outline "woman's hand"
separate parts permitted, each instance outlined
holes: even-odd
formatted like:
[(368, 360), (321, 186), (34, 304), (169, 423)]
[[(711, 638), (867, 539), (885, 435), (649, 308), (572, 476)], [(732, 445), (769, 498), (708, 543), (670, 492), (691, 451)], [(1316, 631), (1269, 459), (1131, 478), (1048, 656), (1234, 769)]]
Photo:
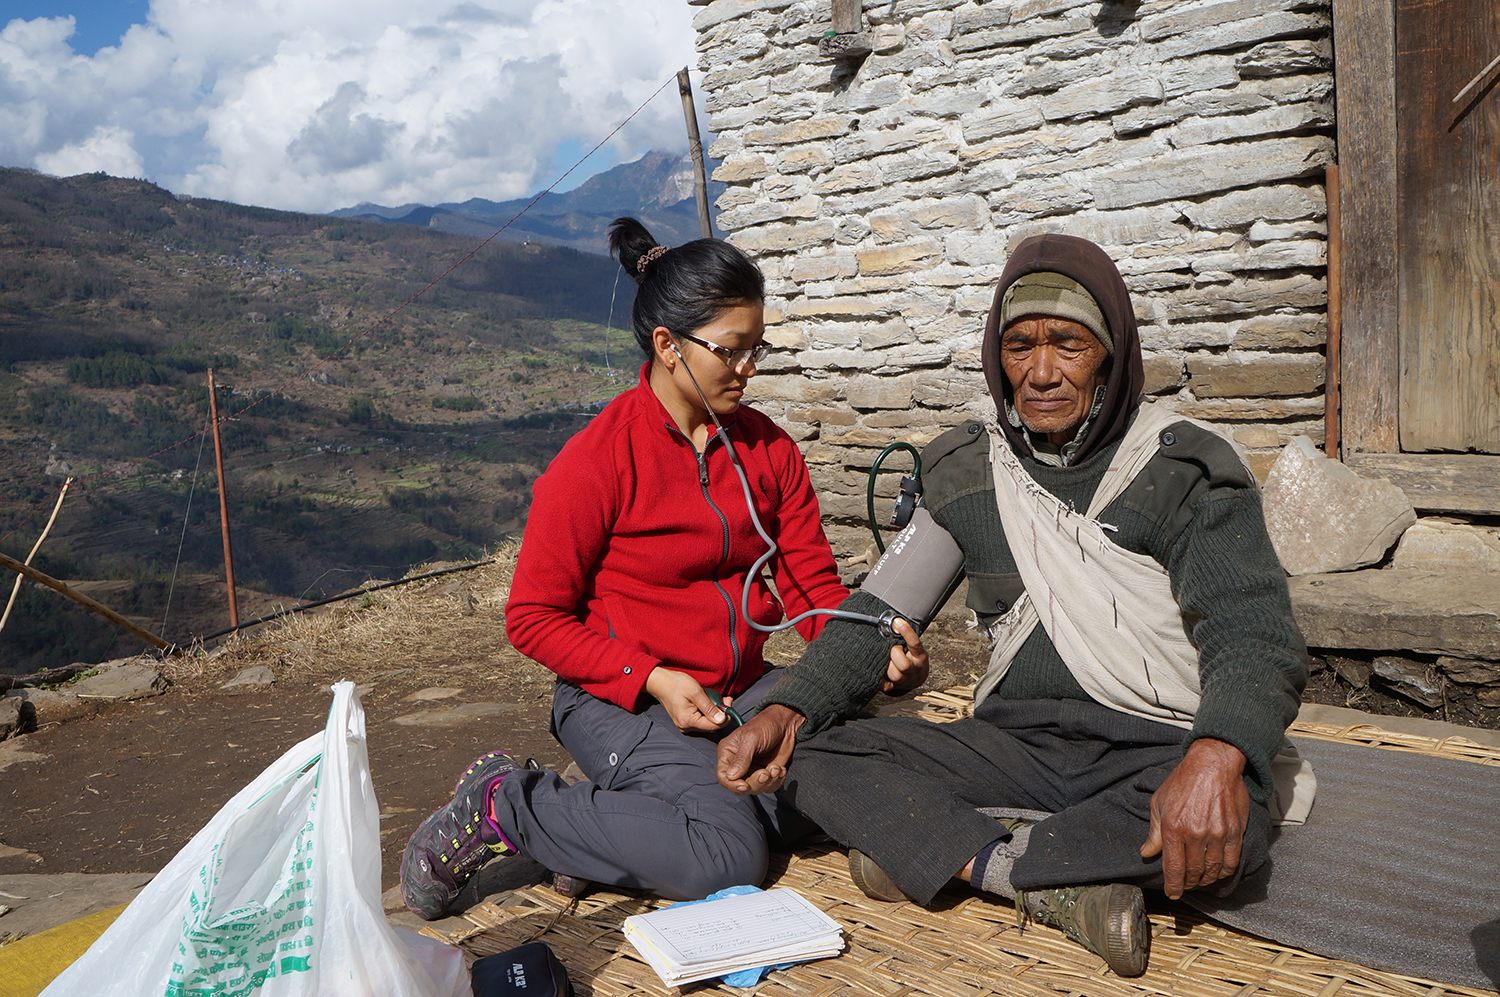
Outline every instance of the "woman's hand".
[(906, 620), (898, 617), (892, 627), (904, 642), (904, 647), (899, 644), (892, 647), (886, 676), (881, 685), (881, 691), (889, 695), (901, 695), (919, 688), (927, 679), (929, 672), (929, 657), (917, 632)]
[(650, 673), (645, 684), (645, 691), (661, 703), (677, 728), (686, 734), (695, 731), (712, 732), (721, 729), (728, 720), (726, 712), (714, 703), (699, 683), (686, 673), (658, 666)]

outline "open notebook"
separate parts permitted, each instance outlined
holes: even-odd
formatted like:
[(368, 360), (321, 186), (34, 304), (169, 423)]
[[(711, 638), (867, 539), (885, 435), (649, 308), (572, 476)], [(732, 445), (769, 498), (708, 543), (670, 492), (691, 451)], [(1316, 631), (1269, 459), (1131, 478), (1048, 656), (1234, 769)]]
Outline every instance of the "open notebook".
[(623, 934), (668, 986), (674, 987), (755, 967), (807, 961), (836, 955), (845, 947), (840, 926), (793, 890), (779, 887), (768, 891), (738, 895), (692, 904), (682, 904), (625, 919)]

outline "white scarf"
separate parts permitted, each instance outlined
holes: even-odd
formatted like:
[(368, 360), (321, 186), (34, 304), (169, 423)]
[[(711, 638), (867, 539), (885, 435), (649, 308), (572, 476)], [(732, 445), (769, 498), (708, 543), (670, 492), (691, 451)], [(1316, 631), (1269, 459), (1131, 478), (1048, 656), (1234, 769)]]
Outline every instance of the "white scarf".
[[(993, 628), (990, 665), (974, 696), (977, 704), (1000, 683), (1021, 646), (1040, 622), (1075, 680), (1096, 702), (1121, 712), (1189, 729), (1200, 703), (1199, 660), (1165, 569), (1153, 558), (1121, 548), (1108, 535), (1114, 528), (1098, 521), (1097, 516), (1122, 493), (1156, 455), (1164, 428), (1184, 421), (1218, 432), (1155, 404), (1143, 403), (1102, 479), (1085, 515), (1075, 511), (1045, 489), (1024, 469), (998, 427), (990, 426), (990, 456), (1000, 519), (1026, 591)], [(1269, 807), (1276, 823), (1303, 823), (1310, 808), (1316, 783), (1310, 767), (1287, 740), (1273, 763), (1274, 794)]]

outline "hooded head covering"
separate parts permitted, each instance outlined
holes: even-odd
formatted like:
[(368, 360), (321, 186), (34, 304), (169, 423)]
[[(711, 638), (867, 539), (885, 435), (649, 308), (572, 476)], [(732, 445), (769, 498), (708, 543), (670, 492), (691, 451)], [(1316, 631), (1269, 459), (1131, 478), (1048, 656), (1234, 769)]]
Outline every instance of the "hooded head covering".
[(1058, 273), (1080, 284), (1097, 305), (1107, 326), (1112, 349), (1102, 405), (1072, 457), (1073, 464), (1082, 461), (1122, 438), (1140, 402), (1144, 386), (1144, 372), (1137, 328), (1129, 294), (1115, 264), (1101, 248), (1082, 238), (1048, 233), (1023, 240), (1008, 261), (997, 286), (984, 331), (981, 350), (984, 375), (1000, 414), (999, 425), (1014, 449), (1022, 455), (1031, 452), (1022, 427), (1012, 426), (1004, 414), (1013, 394), (1001, 363), (1001, 325), (1006, 293), (1022, 276), (1038, 273)]

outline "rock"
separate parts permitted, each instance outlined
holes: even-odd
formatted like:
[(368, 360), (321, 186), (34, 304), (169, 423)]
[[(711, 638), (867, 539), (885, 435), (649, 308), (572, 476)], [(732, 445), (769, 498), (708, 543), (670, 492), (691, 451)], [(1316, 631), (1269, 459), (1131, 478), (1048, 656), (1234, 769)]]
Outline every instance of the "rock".
[(476, 720), (498, 716), (515, 710), (515, 705), (488, 702), (462, 704), (443, 708), (426, 710), (396, 718), (393, 722), (398, 725), (416, 727), (436, 727), (443, 728), (463, 726)]
[(42, 724), (58, 723), (93, 715), (100, 708), (97, 702), (82, 700), (72, 692), (71, 687), (67, 691), (59, 689), (18, 689), (7, 693), (5, 698), (20, 702), (24, 725), (29, 729)]
[(1229, 355), (1189, 359), (1188, 366), (1193, 394), (1198, 398), (1301, 395), (1315, 392), (1324, 382), (1324, 358), (1318, 354), (1300, 354), (1259, 356)]
[(1434, 520), (1423, 520), (1410, 527), (1402, 537), (1393, 557), (1393, 566), (1403, 568), (1439, 570), (1450, 567), (1460, 567), (1466, 570), (1500, 572), (1500, 531)]
[(1441, 679), (1430, 665), (1404, 658), (1389, 656), (1376, 657), (1373, 663), (1373, 672), (1391, 686), (1395, 692), (1428, 708), (1442, 707), (1445, 699)]
[(1198, 227), (1213, 229), (1232, 228), (1263, 221), (1283, 221), (1323, 216), (1327, 210), (1322, 188), (1276, 185), (1233, 192), (1204, 202), (1185, 206), (1182, 212)]
[(1101, 170), (1090, 184), (1097, 206), (1104, 209), (1129, 207), (1177, 198), (1196, 196), (1317, 173), (1333, 158), (1333, 144), (1324, 136), (1280, 138), (1220, 145), (1194, 146), (1169, 152), (1151, 159)]
[(171, 684), (159, 670), (148, 665), (136, 664), (122, 664), (103, 670), (98, 674), (75, 683), (70, 691), (81, 700), (132, 700), (161, 695)]
[(247, 667), (239, 672), (236, 676), (219, 687), (224, 690), (240, 688), (261, 688), (275, 684), (276, 679), (271, 667), (263, 665)]
[(0, 698), (0, 742), (18, 733), (24, 733), (22, 709), (25, 701), (16, 697)]
[[(0, 842), (0, 861), (19, 858), (34, 863), (39, 863), (44, 861), (42, 856), (24, 849), (13, 847)], [(23, 900), (28, 898), (11, 894), (6, 894), (10, 899)]]
[(1403, 491), (1383, 479), (1364, 479), (1345, 466), (1320, 454), (1307, 437), (1296, 437), (1275, 461), (1266, 482), (1263, 497), (1267, 530), (1283, 566), (1291, 576), (1352, 569), (1378, 562), (1417, 517)]
[(428, 702), (452, 698), (461, 694), (462, 690), (458, 688), (442, 687), (431, 687), (419, 690), (404, 696), (402, 702)]
[(49, 760), (49, 756), (43, 753), (26, 750), (26, 746), (33, 738), (13, 738), (0, 744), (0, 773), (12, 765)]
[(1392, 568), (1295, 577), (1289, 582), (1295, 617), (1310, 648), (1364, 649), (1389, 653), (1416, 653), (1500, 662), (1500, 577), (1493, 573), (1446, 571), (1438, 572)]
[(906, 273), (921, 269), (930, 264), (941, 255), (941, 245), (933, 239), (920, 239), (904, 245), (871, 249), (855, 253), (860, 272), (868, 276), (874, 276)]
[(1340, 679), (1357, 690), (1367, 688), (1375, 669), (1370, 663), (1345, 657), (1331, 656), (1326, 660)]
[(1472, 685), (1488, 685), (1496, 687), (1496, 691), (1500, 693), (1500, 661), (1440, 656), (1435, 664), (1439, 671), (1455, 682)]

